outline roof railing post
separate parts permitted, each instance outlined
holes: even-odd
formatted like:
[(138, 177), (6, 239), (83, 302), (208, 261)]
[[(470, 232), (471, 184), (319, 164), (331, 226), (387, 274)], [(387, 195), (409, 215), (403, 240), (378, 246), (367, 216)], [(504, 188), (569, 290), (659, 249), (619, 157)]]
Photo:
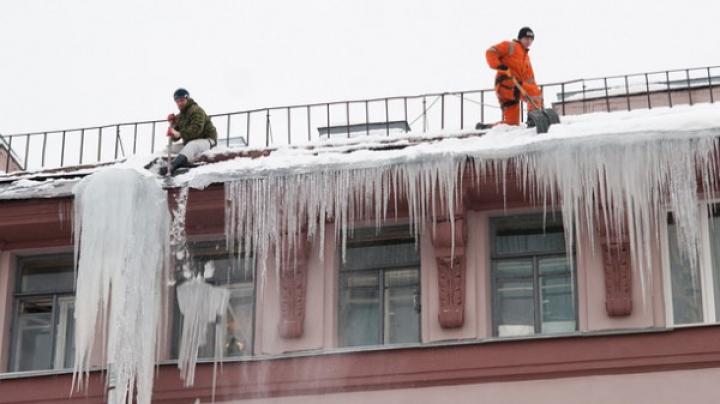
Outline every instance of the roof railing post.
[(671, 92), (672, 92), (670, 81), (670, 76), (669, 71), (665, 71), (666, 79), (666, 89), (668, 101), (668, 106), (672, 108), (673, 105), (672, 100), (672, 96)]
[(135, 123), (134, 125), (133, 138), (133, 155), (137, 154), (137, 137), (138, 123)]
[[(404, 107), (404, 120), (407, 125), (408, 122), (408, 102), (407, 97), (403, 97)], [(406, 132), (410, 130), (407, 127), (406, 126)]]
[(605, 98), (606, 104), (606, 111), (609, 112), (610, 112), (610, 107), (609, 90), (607, 81), (607, 77), (606, 77), (602, 80), (604, 80)]
[(64, 131), (62, 132), (61, 155), (61, 161), (60, 166), (63, 167), (64, 165), (64, 157), (65, 149), (66, 135), (66, 131)]
[(308, 141), (312, 140), (311, 139), (311, 109), (309, 105), (306, 106), (307, 116), (307, 129)]
[(227, 115), (226, 136), (226, 146), (228, 147), (230, 146), (231, 126), (231, 114), (229, 114)]
[(266, 109), (266, 147), (269, 147), (270, 139), (270, 110), (268, 109)]
[(370, 133), (369, 128), (369, 104), (368, 100), (365, 100), (365, 120), (366, 136), (369, 136)]
[(689, 105), (693, 106), (692, 89), (692, 88), (690, 76), (689, 69), (686, 69), (686, 76), (687, 88), (689, 100)]
[(246, 130), (247, 144), (250, 145), (251, 125), (251, 112), (247, 111), (249, 112), (246, 112)]
[(81, 165), (82, 165), (84, 150), (84, 143), (85, 133), (85, 129), (84, 127), (81, 131), (80, 147), (79, 160), (78, 164)]
[(626, 92), (626, 94), (627, 110), (630, 111), (631, 109), (630, 92), (629, 87), (629, 83), (628, 76), (626, 75), (624, 76), (624, 80)]
[(349, 138), (351, 137), (350, 122), (350, 117), (349, 102), (346, 101), (345, 103), (346, 109), (346, 113), (347, 137)]
[(710, 94), (710, 102), (713, 103), (714, 103), (714, 99), (713, 88), (712, 80), (711, 71), (710, 67), (707, 68), (708, 83), (708, 87)]
[(480, 109), (481, 115), (480, 113), (481, 119), (480, 119), (484, 124), (485, 120), (485, 91), (483, 90), (481, 90), (480, 95), (481, 96), (480, 101)]
[(423, 110), (422, 114), (423, 118), (423, 132), (426, 132), (427, 130), (427, 109), (426, 104), (427, 104), (426, 100), (426, 96), (423, 96), (423, 100), (422, 102), (423, 106)]
[(444, 130), (445, 124), (445, 93), (442, 93), (441, 96), (441, 130)]
[(100, 162), (101, 160), (101, 155), (102, 135), (102, 127), (98, 127), (98, 142), (97, 157), (96, 162)]
[(114, 159), (117, 159), (118, 157), (118, 147), (120, 138), (120, 134), (119, 125), (117, 125), (116, 128), (116, 133), (114, 149)]
[[(26, 171), (27, 170), (29, 166), (29, 160), (28, 162), (29, 156), (29, 152), (30, 138), (30, 134), (26, 135), (24, 161)], [(64, 141), (63, 144), (64, 146)]]
[(289, 106), (287, 109), (287, 114), (288, 134), (288, 144), (289, 146), (292, 142), (292, 135), (291, 116), (291, 109)]
[[(46, 132), (44, 133), (43, 134), (42, 154), (41, 159), (41, 167), (45, 167), (46, 146), (47, 142), (47, 132)], [(9, 159), (9, 154), (8, 157)]]
[(156, 122), (152, 122), (151, 144), (151, 153), (153, 153), (155, 152), (155, 148)]
[(386, 130), (386, 136), (389, 136), (390, 134), (389, 130), (390, 126), (389, 119), (389, 102), (388, 98), (386, 98), (384, 99), (385, 105), (385, 110)]
[(462, 91), (460, 94), (460, 129), (463, 130), (464, 128), (464, 94)]
[(649, 80), (648, 73), (645, 73), (644, 75), (646, 87), (647, 101), (648, 105), (648, 109), (652, 109), (651, 100), (651, 96), (649, 84)]
[(7, 148), (8, 146), (6, 162), (5, 173), (9, 172), (10, 161), (12, 160), (13, 153), (12, 144), (14, 137), (15, 136), (8, 136)]

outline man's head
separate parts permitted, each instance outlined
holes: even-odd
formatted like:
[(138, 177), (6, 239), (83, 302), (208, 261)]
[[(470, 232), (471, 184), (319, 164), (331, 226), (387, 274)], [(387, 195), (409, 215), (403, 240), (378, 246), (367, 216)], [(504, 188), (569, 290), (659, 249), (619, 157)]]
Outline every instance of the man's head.
[(179, 109), (181, 109), (185, 106), (187, 102), (189, 97), (189, 92), (185, 89), (183, 88), (179, 88), (174, 92), (173, 97)]
[(525, 49), (529, 49), (530, 45), (533, 43), (534, 39), (534, 33), (531, 28), (527, 27), (522, 27), (524, 28), (521, 28), (518, 34), (518, 41), (522, 44)]

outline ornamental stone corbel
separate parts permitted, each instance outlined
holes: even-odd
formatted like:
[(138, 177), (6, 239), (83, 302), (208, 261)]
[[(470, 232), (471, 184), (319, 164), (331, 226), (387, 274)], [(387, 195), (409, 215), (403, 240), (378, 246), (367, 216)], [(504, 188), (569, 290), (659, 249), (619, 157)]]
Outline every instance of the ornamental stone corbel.
[[(598, 215), (598, 229), (600, 233), (600, 240), (603, 259), (606, 299), (605, 306), (609, 317), (619, 317), (631, 315), (632, 310), (632, 279), (631, 256), (627, 231), (620, 233), (616, 226), (609, 225), (606, 221), (604, 215), (601, 211)], [(623, 229), (627, 229), (626, 221)]]
[[(288, 339), (299, 338), (303, 336), (307, 296), (308, 259), (311, 245), (305, 233), (301, 233), (297, 238), (295, 248), (289, 249), (284, 260), (285, 264), (279, 271), (280, 293), (280, 321), (278, 326), (279, 336)], [(288, 245), (286, 238), (284, 245)]]
[(464, 324), (464, 313), (466, 282), (466, 259), (465, 248), (467, 241), (467, 229), (465, 215), (456, 215), (452, 217), (443, 217), (435, 219), (435, 231), (432, 238), (436, 259), (438, 275), (439, 308), (438, 319), (440, 326), (446, 329), (461, 328)]

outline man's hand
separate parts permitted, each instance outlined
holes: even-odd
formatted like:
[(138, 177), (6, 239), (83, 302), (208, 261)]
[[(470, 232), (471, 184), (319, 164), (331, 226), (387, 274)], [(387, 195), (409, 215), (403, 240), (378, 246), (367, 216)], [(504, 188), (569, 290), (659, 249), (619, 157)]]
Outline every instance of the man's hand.
[(169, 127), (167, 132), (167, 136), (172, 138), (176, 140), (181, 138), (180, 132), (175, 129), (171, 127)]
[(498, 73), (510, 77), (512, 77), (512, 74), (506, 65), (499, 65), (497, 68)]
[(167, 119), (171, 124), (175, 122), (176, 121), (176, 117), (174, 113), (172, 113), (168, 115)]

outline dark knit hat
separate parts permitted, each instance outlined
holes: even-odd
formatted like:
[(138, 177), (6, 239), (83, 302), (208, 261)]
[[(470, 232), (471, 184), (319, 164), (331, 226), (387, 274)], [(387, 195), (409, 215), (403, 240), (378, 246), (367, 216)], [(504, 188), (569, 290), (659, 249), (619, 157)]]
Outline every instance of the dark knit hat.
[(174, 92), (173, 97), (176, 100), (182, 98), (187, 98), (189, 97), (189, 93), (186, 89), (182, 88), (179, 88)]
[(524, 28), (521, 28), (518, 34), (518, 40), (523, 39), (521, 38), (528, 37), (534, 39), (535, 35), (531, 28), (527, 27), (522, 27)]

